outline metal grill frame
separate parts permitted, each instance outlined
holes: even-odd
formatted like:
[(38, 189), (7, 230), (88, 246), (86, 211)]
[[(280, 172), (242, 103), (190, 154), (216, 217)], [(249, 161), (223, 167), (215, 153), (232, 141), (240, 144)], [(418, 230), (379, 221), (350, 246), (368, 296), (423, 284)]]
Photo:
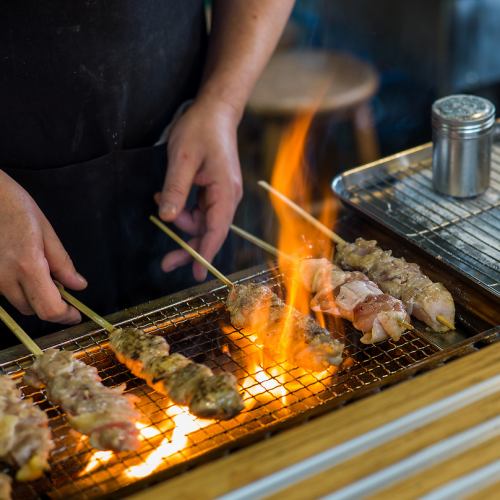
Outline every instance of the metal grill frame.
[[(500, 245), (493, 246), (488, 240), (492, 238), (485, 230), (473, 223), (479, 221), (500, 233), (500, 214), (494, 214), (500, 205), (500, 143), (493, 147), (491, 184), (487, 194), (473, 199), (460, 200), (439, 195), (433, 191), (431, 186), (432, 144), (429, 143), (354, 169), (339, 175), (332, 181), (332, 189), (342, 200), (357, 210), (393, 231), (460, 273), (465, 273), (488, 293), (500, 297)], [(474, 239), (488, 250), (483, 254), (472, 245)], [(468, 240), (457, 235), (458, 225), (469, 236)], [(457, 251), (457, 244), (464, 245), (463, 251)], [(415, 214), (420, 220), (411, 220)], [(492, 220), (487, 220), (481, 215), (486, 215)], [(402, 201), (401, 194), (408, 202)], [(493, 201), (488, 200), (493, 195)]]
[[(68, 439), (69, 426), (62, 411), (48, 402), (43, 391), (25, 390), (48, 413), (57, 447), (51, 458), (52, 471), (38, 482), (18, 487), (15, 492), (21, 498), (40, 498), (49, 492), (52, 498), (82, 498), (120, 496), (178, 473), (198, 462), (240, 447), (269, 433), (307, 419), (407, 377), (421, 370), (428, 369), (450, 358), (470, 352), (474, 342), (494, 341), (498, 336), (498, 329), (474, 335), (474, 331), (467, 332), (471, 338), (443, 351), (429, 339), (429, 334), (409, 333), (398, 343), (389, 342), (373, 346), (360, 346), (357, 341), (359, 334), (350, 326), (346, 327), (347, 347), (358, 363), (349, 371), (335, 377), (335, 384), (326, 386), (323, 381), (311, 382), (324, 385), (318, 394), (310, 390), (311, 384), (296, 389), (297, 401), (285, 408), (276, 397), (230, 421), (211, 424), (221, 429), (217, 435), (197, 442), (198, 435), (206, 434), (207, 427), (189, 436), (200, 448), (194, 453), (189, 453), (180, 460), (176, 453), (165, 468), (144, 479), (125, 484), (117, 475), (136, 460), (139, 452), (142, 459), (157, 446), (161, 438), (150, 440), (137, 452), (121, 454), (115, 465), (92, 472), (80, 483), (70, 474), (87, 461), (93, 451), (86, 443), (77, 450), (70, 448), (77, 441)], [(161, 330), (172, 345), (172, 351), (180, 351), (198, 361), (205, 362), (215, 370), (228, 369), (240, 376), (246, 376), (247, 347), (231, 343), (232, 358), (220, 354), (222, 344), (227, 342), (228, 336), (219, 334), (220, 323), (229, 324), (223, 304), (228, 289), (211, 283), (108, 317), (115, 324), (132, 324), (150, 331)], [(139, 409), (148, 413), (152, 424), (157, 426), (169, 418), (163, 412), (171, 405), (167, 398), (154, 392), (140, 380), (132, 376), (124, 366), (118, 363), (106, 347), (107, 334), (88, 323), (53, 335), (43, 340), (44, 347), (53, 346), (82, 353), (81, 360), (97, 366), (105, 384), (114, 386), (126, 382), (129, 391), (140, 396)], [(17, 378), (32, 361), (31, 355), (11, 356), (20, 347), (0, 352), (0, 370)], [(242, 272), (231, 278), (235, 281), (244, 280), (268, 281), (276, 287), (280, 287), (280, 277), (268, 270), (253, 269), (251, 275)], [(205, 360), (200, 354), (207, 346), (199, 343), (200, 338), (211, 345), (210, 354)], [(59, 489), (51, 491), (55, 477), (59, 481), (67, 480)], [(246, 338), (242, 332), (233, 328), (234, 334)], [(241, 425), (238, 419), (246, 420)], [(244, 397), (248, 397), (248, 387)], [(84, 463), (78, 462), (79, 456)]]

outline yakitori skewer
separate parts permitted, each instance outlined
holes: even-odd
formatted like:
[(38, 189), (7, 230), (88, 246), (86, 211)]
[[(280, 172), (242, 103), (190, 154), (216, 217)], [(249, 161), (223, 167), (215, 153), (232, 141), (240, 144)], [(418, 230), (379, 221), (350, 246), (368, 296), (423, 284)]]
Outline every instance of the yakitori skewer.
[(110, 388), (103, 385), (95, 367), (89, 366), (74, 357), (71, 352), (51, 348), (43, 352), (39, 347), (3, 308), (0, 308), (0, 318), (36, 358), (33, 365), (26, 370), (25, 382), (37, 388), (45, 387), (49, 400), (59, 405), (66, 411), (70, 425), (76, 430), (89, 436), (91, 445), (99, 449), (119, 451), (136, 449), (139, 443), (136, 425), (138, 414), (134, 407), (133, 398), (123, 394), (123, 387)]
[(409, 322), (409, 318), (401, 301), (381, 292), (375, 284), (369, 281), (366, 276), (358, 272), (345, 272), (326, 259), (296, 259), (246, 231), (232, 224), (231, 229), (239, 235), (275, 256), (283, 257), (290, 261), (294, 261), (298, 268), (301, 279), (305, 287), (314, 294), (311, 303), (311, 309), (346, 319), (352, 322), (355, 327), (363, 332), (362, 342), (367, 344), (374, 343), (390, 338), (398, 341), (403, 331), (414, 328)]
[[(49, 469), (48, 460), (50, 452), (54, 446), (46, 414), (28, 398), (22, 398), (16, 382), (6, 375), (1, 375), (0, 380), (0, 458), (11, 465), (17, 468), (16, 477), (17, 481), (29, 481), (37, 479), (42, 476), (43, 472)], [(0, 318), (28, 348), (34, 355), (39, 356), (42, 351), (35, 343), (2, 307), (0, 307)], [(7, 476), (2, 476), (1, 489), (5, 488), (7, 490), (10, 483)]]
[(186, 406), (192, 414), (202, 418), (227, 419), (233, 417), (243, 409), (243, 402), (238, 390), (234, 376), (228, 373), (215, 374), (205, 365), (193, 362), (179, 353), (170, 354), (170, 346), (163, 337), (146, 333), (142, 330), (134, 327), (117, 328), (85, 305), (65, 290), (62, 286), (58, 285), (62, 297), (88, 317), (109, 332), (110, 346), (119, 361), (129, 368), (133, 374), (143, 379), (155, 390), (169, 397), (175, 404)]
[(49, 469), (48, 459), (50, 452), (54, 446), (48, 421), (47, 415), (28, 398), (23, 398), (21, 393), (15, 381), (6, 375), (1, 375), (0, 380), (0, 459), (17, 469), (15, 477), (19, 481), (29, 481), (37, 479), (42, 476), (43, 472)]
[[(285, 304), (268, 286), (256, 283), (242, 284), (235, 284), (225, 277), (225, 284), (230, 284), (231, 288), (226, 304), (233, 325), (237, 328), (244, 328), (256, 334), (260, 342), (268, 352), (277, 357), (283, 355), (282, 346), (286, 344), (286, 355), (289, 362), (297, 366), (314, 371), (321, 371), (331, 366), (337, 366), (341, 364), (344, 344), (332, 338), (329, 332), (308, 316)], [(155, 217), (151, 215), (151, 220), (169, 236), (175, 235), (174, 240), (196, 260), (205, 265), (206, 260), (180, 238), (169, 228)], [(224, 276), (211, 265), (209, 269), (216, 277)], [(283, 326), (286, 319), (290, 326), (285, 333)], [(281, 336), (286, 335), (286, 340)]]
[(259, 181), (258, 184), (282, 201), (293, 210), (316, 227), (320, 231), (337, 244), (336, 261), (341, 267), (362, 271), (380, 287), (382, 291), (402, 300), (408, 312), (425, 323), (434, 330), (442, 332), (454, 329), (455, 309), (453, 298), (447, 289), (440, 283), (434, 283), (422, 272), (417, 264), (409, 263), (403, 258), (396, 258), (391, 255), (391, 251), (385, 251), (378, 247), (376, 241), (367, 241), (359, 237), (354, 244), (347, 242), (283, 194), (264, 181)]

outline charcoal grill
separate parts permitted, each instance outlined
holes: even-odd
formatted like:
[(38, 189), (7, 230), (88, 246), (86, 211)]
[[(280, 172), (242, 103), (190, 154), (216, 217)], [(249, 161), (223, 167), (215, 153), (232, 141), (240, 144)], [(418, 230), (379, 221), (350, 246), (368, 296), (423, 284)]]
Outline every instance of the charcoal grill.
[[(390, 341), (372, 346), (359, 345), (359, 333), (346, 323), (327, 325), (334, 335), (344, 339), (347, 351), (354, 361), (353, 366), (337, 374), (311, 375), (291, 366), (268, 359), (264, 360), (269, 377), (264, 383), (251, 361), (260, 351), (245, 332), (232, 327), (224, 307), (227, 289), (213, 281), (198, 287), (108, 317), (116, 325), (134, 325), (154, 334), (164, 335), (175, 352), (180, 352), (196, 361), (205, 363), (216, 371), (226, 370), (235, 374), (243, 391), (246, 410), (233, 420), (195, 425), (180, 450), (164, 444), (174, 439), (175, 411), (167, 397), (157, 394), (118, 363), (109, 349), (107, 333), (87, 323), (41, 339), (42, 348), (52, 346), (73, 351), (85, 362), (97, 367), (105, 385), (127, 384), (127, 391), (138, 396), (145, 437), (138, 452), (114, 454), (95, 453), (86, 440), (72, 432), (62, 410), (48, 401), (44, 392), (22, 386), (22, 390), (47, 412), (56, 443), (51, 460), (51, 470), (40, 480), (27, 484), (14, 484), (14, 497), (26, 499), (47, 498), (84, 498), (107, 497), (121, 498), (126, 494), (179, 473), (200, 462), (238, 448), (280, 429), (307, 419), (369, 393), (472, 350), (482, 343), (495, 341), (499, 330), (467, 308), (461, 308), (458, 331), (443, 344), (442, 337), (432, 335), (419, 327), (416, 331), (407, 333), (396, 343)], [(0, 370), (18, 379), (34, 359), (18, 346), (0, 353)], [(273, 270), (254, 268), (231, 277), (236, 283), (250, 280), (267, 283), (280, 293), (282, 277)], [(148, 464), (158, 448), (166, 450), (159, 466), (153, 469), (133, 469), (144, 463)]]

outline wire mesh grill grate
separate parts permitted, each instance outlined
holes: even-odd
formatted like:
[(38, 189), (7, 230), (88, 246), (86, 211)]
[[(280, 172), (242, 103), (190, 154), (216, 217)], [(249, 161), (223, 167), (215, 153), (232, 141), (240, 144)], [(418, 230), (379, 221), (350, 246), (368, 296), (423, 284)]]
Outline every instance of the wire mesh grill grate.
[[(223, 286), (213, 291), (143, 315), (126, 323), (165, 335), (174, 352), (180, 352), (196, 361), (205, 363), (215, 371), (228, 370), (237, 376), (247, 407), (238, 417), (228, 421), (210, 421), (205, 425), (191, 424), (190, 433), (179, 441), (175, 434), (175, 418), (178, 413), (166, 397), (156, 393), (117, 362), (107, 346), (107, 333), (96, 331), (56, 347), (78, 352), (84, 362), (97, 367), (104, 383), (111, 386), (126, 384), (127, 391), (138, 396), (144, 435), (139, 451), (116, 454), (101, 452), (97, 456), (86, 440), (72, 432), (62, 411), (47, 400), (44, 392), (22, 386), (23, 392), (43, 408), (49, 417), (55, 443), (51, 459), (51, 470), (41, 480), (28, 484), (15, 484), (14, 497), (26, 499), (45, 498), (91, 498), (114, 493), (150, 473), (154, 474), (218, 449), (236, 445), (241, 438), (269, 428), (316, 407), (330, 403), (340, 396), (353, 394), (392, 374), (404, 371), (419, 362), (432, 357), (439, 349), (417, 333), (406, 333), (398, 343), (388, 342), (372, 346), (363, 346), (357, 342), (359, 335), (348, 324), (328, 325), (333, 334), (345, 339), (347, 351), (354, 361), (352, 368), (335, 375), (313, 375), (288, 365), (266, 360), (268, 378), (264, 381), (259, 378), (259, 369), (248, 360), (260, 352), (244, 332), (234, 329), (230, 324), (223, 304), (227, 291)], [(1, 371), (19, 378), (32, 361), (30, 355), (1, 365)], [(248, 278), (267, 283), (280, 290), (280, 279), (268, 271)], [(158, 455), (162, 455), (157, 468), (148, 467)], [(86, 469), (93, 457), (93, 470)]]
[(411, 153), (406, 157), (400, 154), (397, 159), (384, 165), (383, 161), (363, 168), (363, 178), (347, 173), (342, 176), (342, 184), (334, 182), (334, 190), (345, 200), (399, 234), (409, 239), (432, 255), (470, 276), (491, 292), (500, 296), (500, 144), (493, 147), (490, 187), (483, 195), (469, 199), (457, 199), (440, 195), (433, 190), (431, 148), (426, 151), (426, 158), (422, 158), (422, 150), (413, 158)]

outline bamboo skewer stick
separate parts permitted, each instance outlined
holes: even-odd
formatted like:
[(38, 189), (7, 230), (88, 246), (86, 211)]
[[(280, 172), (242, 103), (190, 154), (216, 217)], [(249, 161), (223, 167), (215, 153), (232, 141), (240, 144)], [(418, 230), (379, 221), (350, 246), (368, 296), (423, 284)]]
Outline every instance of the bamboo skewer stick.
[(60, 292), (62, 297), (69, 303), (90, 319), (110, 333), (114, 331), (115, 327), (109, 322), (101, 316), (99, 315), (68, 292), (64, 288), (61, 284), (56, 282), (56, 285)]
[[(258, 185), (277, 197), (296, 212), (336, 243), (341, 245), (347, 243), (342, 238), (298, 205), (266, 182), (267, 181), (259, 180)], [(450, 330), (454, 330), (455, 326), (444, 317), (437, 314), (436, 319)]]
[(437, 321), (438, 321), (445, 326), (450, 330), (455, 330), (455, 325), (453, 324), (446, 318), (441, 315), (437, 315), (436, 317)]
[[(249, 241), (259, 247), (263, 249), (276, 256), (281, 256), (293, 261), (297, 263), (297, 259), (295, 259), (289, 255), (281, 251), (263, 240), (232, 224), (231, 227), (232, 230), (243, 238)], [(414, 330), (413, 325), (402, 320), (397, 321), (401, 326), (406, 328), (408, 330)]]
[(0, 318), (4, 323), (14, 334), (31, 353), (35, 356), (39, 356), (43, 355), (43, 351), (12, 317), (7, 312), (4, 308), (0, 306)]
[(336, 243), (341, 245), (346, 243), (346, 241), (306, 211), (301, 207), (266, 182), (266, 181), (261, 180), (257, 183), (266, 190), (278, 198), (291, 208), (333, 241)]
[(184, 250), (190, 254), (192, 258), (198, 262), (211, 272), (214, 276), (228, 286), (234, 287), (234, 283), (232, 282), (209, 262), (195, 250), (191, 247), (175, 233), (156, 217), (152, 215), (148, 218), (172, 239), (181, 246)]
[(267, 252), (276, 257), (281, 257), (293, 262), (297, 261), (295, 258), (281, 251), (275, 247), (261, 239), (233, 224), (231, 224), (230, 228), (234, 232), (243, 238), (260, 248)]

